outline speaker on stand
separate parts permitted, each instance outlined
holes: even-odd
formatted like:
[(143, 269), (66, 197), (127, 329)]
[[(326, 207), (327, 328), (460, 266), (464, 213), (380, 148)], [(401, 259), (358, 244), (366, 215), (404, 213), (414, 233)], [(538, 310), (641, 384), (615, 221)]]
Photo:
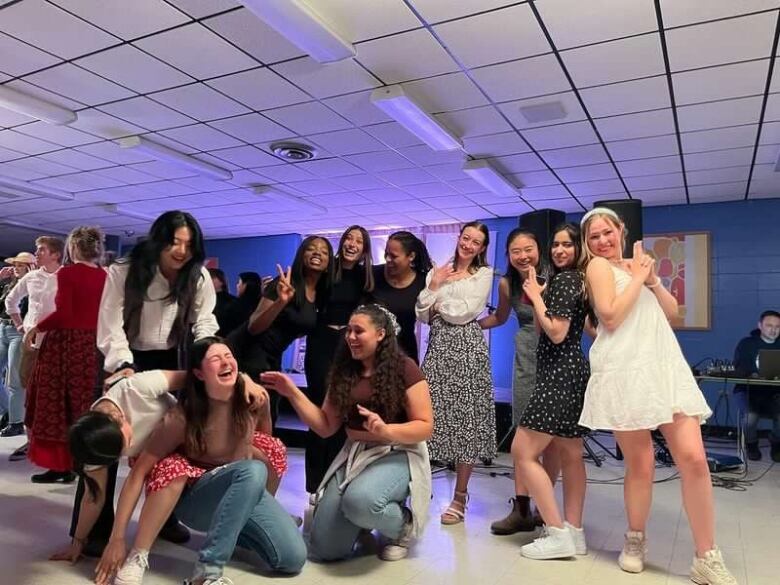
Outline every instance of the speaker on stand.
[(551, 209), (542, 209), (526, 213), (519, 216), (518, 226), (534, 234), (537, 238), (540, 246), (540, 253), (544, 254), (548, 248), (553, 235), (553, 229), (566, 221), (566, 215), (563, 211)]

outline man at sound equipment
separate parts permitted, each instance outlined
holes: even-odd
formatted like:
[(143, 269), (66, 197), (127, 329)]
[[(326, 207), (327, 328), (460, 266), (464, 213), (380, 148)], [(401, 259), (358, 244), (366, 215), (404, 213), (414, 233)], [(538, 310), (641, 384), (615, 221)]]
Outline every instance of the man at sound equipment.
[[(771, 439), (771, 456), (773, 461), (780, 462), (780, 387), (750, 383), (750, 385), (736, 385), (734, 391), (740, 402), (740, 408), (746, 417), (745, 428), (745, 435), (748, 458), (753, 461), (760, 460), (762, 456), (758, 443), (758, 424), (760, 416), (773, 419)], [(760, 316), (757, 329), (753, 330), (748, 337), (743, 338), (736, 347), (734, 357), (735, 375), (742, 377), (759, 378), (759, 351), (764, 350), (780, 350), (780, 311), (766, 310)]]

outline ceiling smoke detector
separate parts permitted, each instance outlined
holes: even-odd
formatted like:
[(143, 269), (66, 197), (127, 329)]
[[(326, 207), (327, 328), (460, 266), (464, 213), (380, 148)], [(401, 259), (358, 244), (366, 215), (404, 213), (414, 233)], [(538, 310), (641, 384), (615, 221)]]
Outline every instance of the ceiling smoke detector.
[(306, 144), (290, 142), (279, 142), (271, 145), (270, 148), (275, 155), (291, 162), (298, 162), (310, 160), (316, 157), (317, 153), (316, 149)]

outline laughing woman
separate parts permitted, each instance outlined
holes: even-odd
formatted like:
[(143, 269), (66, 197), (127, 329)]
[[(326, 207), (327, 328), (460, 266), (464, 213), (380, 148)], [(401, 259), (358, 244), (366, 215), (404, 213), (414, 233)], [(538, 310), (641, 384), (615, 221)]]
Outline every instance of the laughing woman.
[(441, 524), (456, 524), (464, 520), (468, 495), (468, 483), (474, 463), (479, 459), (493, 459), (496, 453), (495, 417), (491, 371), (487, 345), (476, 318), (486, 309), (494, 272), (487, 264), (486, 253), (489, 242), (489, 233), (486, 226), (479, 222), (469, 222), (461, 229), (453, 260), (431, 271), (428, 276), (426, 287), (419, 295), (416, 305), (417, 319), (430, 325), (429, 344), (422, 367), (431, 388), (431, 396), (434, 412), (434, 432), (429, 444), (432, 459), (455, 464), (457, 476), (453, 501), (441, 516)]

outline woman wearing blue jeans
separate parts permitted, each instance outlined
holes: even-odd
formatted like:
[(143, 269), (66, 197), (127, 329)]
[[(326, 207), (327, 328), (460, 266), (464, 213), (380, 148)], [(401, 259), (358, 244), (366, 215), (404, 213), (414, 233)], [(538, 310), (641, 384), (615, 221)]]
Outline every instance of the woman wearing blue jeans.
[(207, 533), (189, 585), (226, 585), (231, 582), (223, 576), (223, 571), (237, 544), (256, 552), (274, 572), (290, 574), (299, 573), (306, 559), (306, 546), (292, 518), (267, 490), (268, 466), (272, 464), (260, 450), (255, 431), (270, 432), (270, 415), (267, 396), (263, 391), (262, 404), (247, 405), (241, 376), (231, 350), (221, 338), (208, 337), (194, 343), (190, 352), (190, 363), (197, 364), (189, 372), (186, 387), (179, 397), (179, 403), (170, 410), (148, 441), (127, 479), (118, 503), (113, 532), (98, 569), (98, 583), (106, 583), (122, 564), (127, 548), (124, 542), (126, 528), (146, 479), (147, 505), (152, 497), (156, 505), (142, 509), (135, 546), (113, 582), (120, 585), (140, 585), (148, 562), (148, 549), (138, 548), (138, 542), (151, 543), (172, 509), (188, 527)]
[(362, 305), (352, 313), (346, 331), (346, 345), (339, 348), (330, 373), (327, 392), (322, 408), (312, 403), (287, 375), (277, 372), (268, 372), (261, 375), (262, 383), (288, 399), (300, 417), (317, 434), (326, 438), (346, 426), (347, 440), (320, 484), (311, 530), (310, 552), (317, 559), (327, 561), (348, 557), (361, 530), (376, 530), (390, 540), (379, 555), (384, 560), (398, 560), (407, 556), (411, 538), (421, 535), (431, 495), (430, 466), (425, 442), (430, 436), (434, 425), (428, 384), (418, 366), (398, 348), (396, 319), (388, 310), (376, 305)]

